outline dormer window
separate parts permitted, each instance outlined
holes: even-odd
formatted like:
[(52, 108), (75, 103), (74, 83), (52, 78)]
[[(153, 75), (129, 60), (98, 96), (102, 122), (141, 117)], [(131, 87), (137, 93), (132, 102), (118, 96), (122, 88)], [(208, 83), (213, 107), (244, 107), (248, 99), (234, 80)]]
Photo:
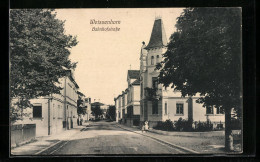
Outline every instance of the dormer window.
[(154, 56), (151, 56), (151, 65), (154, 65)]

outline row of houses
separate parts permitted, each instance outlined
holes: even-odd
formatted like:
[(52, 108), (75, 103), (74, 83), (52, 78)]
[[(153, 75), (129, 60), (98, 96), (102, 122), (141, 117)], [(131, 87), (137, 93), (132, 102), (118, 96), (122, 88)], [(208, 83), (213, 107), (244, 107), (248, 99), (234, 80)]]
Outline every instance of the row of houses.
[[(12, 124), (36, 124), (36, 136), (43, 136), (56, 134), (61, 132), (67, 130), (74, 128), (77, 124), (77, 119), (81, 118), (88, 121), (91, 113), (91, 98), (87, 97), (79, 91), (79, 87), (75, 80), (74, 75), (72, 70), (67, 69), (66, 71), (67, 75), (59, 79), (59, 85), (62, 89), (59, 94), (50, 94), (49, 96), (45, 96), (36, 98), (30, 100), (31, 105), (32, 103), (32, 108), (28, 108), (23, 111), (28, 116), (24, 116), (22, 120), (19, 120)], [(82, 116), (78, 116), (77, 108), (79, 99), (83, 99), (84, 101), (81, 106), (85, 109), (86, 115)]]
[(144, 121), (148, 121), (151, 128), (157, 125), (158, 121), (165, 121), (167, 120), (176, 121), (180, 118), (197, 122), (210, 121), (213, 125), (213, 127), (223, 127), (225, 121), (224, 114), (221, 110), (214, 107), (214, 106), (205, 108), (200, 104), (196, 103), (196, 100), (200, 97), (199, 95), (182, 97), (180, 91), (177, 91), (170, 87), (165, 87), (157, 82), (159, 72), (156, 68), (156, 64), (162, 61), (162, 58), (167, 49), (167, 40), (162, 19), (160, 18), (155, 19), (149, 42), (147, 46), (143, 41), (140, 53), (140, 70), (128, 70), (127, 77), (128, 87), (114, 99), (116, 108), (116, 121), (132, 126), (137, 126)]

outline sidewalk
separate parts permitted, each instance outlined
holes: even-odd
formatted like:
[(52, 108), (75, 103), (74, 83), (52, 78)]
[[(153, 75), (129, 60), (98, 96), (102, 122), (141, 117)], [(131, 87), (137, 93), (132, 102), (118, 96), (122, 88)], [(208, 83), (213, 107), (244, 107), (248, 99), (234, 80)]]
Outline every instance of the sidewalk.
[(126, 126), (121, 124), (116, 124), (120, 127), (124, 129), (150, 137), (164, 142), (174, 146), (178, 148), (179, 147), (184, 150), (186, 149), (191, 154), (201, 154), (199, 153), (206, 154), (225, 154), (224, 147), (224, 136), (204, 137), (197, 136), (197, 137), (177, 136), (158, 134), (154, 132), (150, 131), (141, 133), (143, 132), (140, 129)]
[(76, 126), (75, 128), (61, 132), (61, 133), (48, 136), (46, 136), (36, 137), (36, 141), (34, 142), (23, 145), (22, 146), (11, 149), (11, 156), (14, 155), (36, 155), (42, 151), (43, 150), (45, 150), (53, 146), (63, 140), (68, 140), (82, 129), (88, 125), (90, 124), (88, 123), (83, 123), (83, 125), (81, 126)]

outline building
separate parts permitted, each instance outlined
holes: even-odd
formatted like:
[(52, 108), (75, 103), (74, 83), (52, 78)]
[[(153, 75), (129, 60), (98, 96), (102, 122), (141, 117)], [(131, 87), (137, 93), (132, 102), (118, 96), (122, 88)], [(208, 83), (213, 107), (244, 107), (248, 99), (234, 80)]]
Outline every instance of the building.
[(140, 118), (140, 84), (139, 77), (140, 71), (138, 70), (128, 70), (127, 77), (128, 88), (124, 89), (126, 90), (121, 92), (123, 93), (117, 96), (119, 97), (114, 98), (116, 110), (116, 121), (121, 122), (119, 123), (125, 124), (129, 126), (139, 126)]
[(73, 128), (77, 123), (77, 104), (78, 96), (77, 92), (79, 87), (75, 81), (72, 70), (67, 70), (67, 75), (64, 77), (59, 79), (60, 84), (59, 86), (63, 88), (60, 94), (52, 94), (48, 96), (41, 97), (29, 100), (33, 106), (31, 118), (31, 123), (36, 123), (36, 136), (42, 136), (54, 134), (59, 133), (65, 130)]
[(91, 98), (90, 97), (86, 97), (85, 99), (84, 97), (84, 102), (85, 100), (84, 104), (86, 105), (84, 105), (86, 113), (83, 118), (84, 118), (85, 121), (89, 121), (91, 117), (92, 119), (93, 117), (93, 115), (91, 113)]
[(128, 86), (127, 91), (128, 89), (127, 102), (127, 107), (126, 124), (129, 126), (139, 126), (140, 118), (140, 82), (139, 77), (140, 71), (138, 70), (128, 70), (127, 78)]
[(160, 18), (156, 18), (153, 27), (151, 35), (150, 40), (147, 46), (143, 43), (141, 48), (140, 59), (140, 108), (141, 106), (140, 118), (141, 122), (148, 121), (151, 128), (156, 125), (158, 121), (164, 121), (168, 119), (172, 121), (176, 121), (180, 118), (197, 122), (210, 120), (214, 125), (212, 126), (216, 127), (220, 125), (218, 124), (223, 124), (225, 120), (224, 115), (221, 111), (217, 109), (212, 107), (206, 108), (202, 107), (202, 105), (195, 102), (199, 96), (193, 96), (181, 97), (181, 92), (176, 91), (172, 88), (168, 87), (163, 87), (163, 85), (158, 83), (157, 79), (159, 74), (159, 71), (155, 69), (156, 64), (162, 61), (162, 54), (166, 52), (167, 48), (167, 40), (162, 19)]
[(127, 103), (128, 93), (128, 89), (124, 90), (126, 91), (122, 91), (122, 121), (125, 125), (127, 122), (127, 105), (128, 101)]
[(115, 100), (116, 114), (116, 120), (117, 122), (121, 122), (122, 120), (122, 95), (120, 95), (113, 100)]

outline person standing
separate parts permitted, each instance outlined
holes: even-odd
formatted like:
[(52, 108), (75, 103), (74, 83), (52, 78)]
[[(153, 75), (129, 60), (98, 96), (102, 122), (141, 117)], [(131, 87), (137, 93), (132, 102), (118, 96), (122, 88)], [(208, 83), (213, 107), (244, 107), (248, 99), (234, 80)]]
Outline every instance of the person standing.
[(145, 121), (144, 125), (144, 129), (146, 133), (148, 129), (149, 129), (148, 122), (149, 121)]
[(142, 134), (144, 130), (145, 132), (145, 122), (143, 122), (142, 125)]

